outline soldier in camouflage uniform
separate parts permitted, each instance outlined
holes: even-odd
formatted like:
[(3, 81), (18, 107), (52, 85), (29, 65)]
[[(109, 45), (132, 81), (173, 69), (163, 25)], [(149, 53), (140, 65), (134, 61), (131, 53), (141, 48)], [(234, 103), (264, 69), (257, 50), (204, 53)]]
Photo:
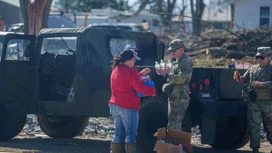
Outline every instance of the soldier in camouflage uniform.
[(271, 52), (271, 47), (260, 47), (257, 49), (256, 60), (257, 64), (249, 68), (241, 78), (245, 84), (245, 90), (243, 91), (243, 95), (246, 101), (248, 101), (248, 118), (250, 126), (250, 147), (253, 148), (253, 153), (259, 153), (258, 148), (260, 148), (260, 141), (261, 119), (265, 129), (267, 133), (267, 137), (268, 141), (272, 144), (272, 103), (271, 98), (272, 80), (272, 66), (270, 62)]
[(171, 41), (169, 45), (168, 51), (170, 51), (172, 55), (176, 60), (173, 64), (171, 69), (167, 67), (163, 70), (157, 70), (157, 73), (161, 74), (163, 76), (167, 79), (168, 83), (164, 84), (162, 89), (163, 91), (164, 92), (168, 94), (168, 128), (179, 130), (181, 130), (181, 124), (185, 115), (188, 105), (189, 105), (190, 97), (188, 93), (190, 89), (189, 88), (189, 82), (190, 82), (193, 70), (193, 64), (191, 60), (187, 55), (185, 52), (185, 47), (183, 41), (179, 39), (174, 39), (176, 40)]

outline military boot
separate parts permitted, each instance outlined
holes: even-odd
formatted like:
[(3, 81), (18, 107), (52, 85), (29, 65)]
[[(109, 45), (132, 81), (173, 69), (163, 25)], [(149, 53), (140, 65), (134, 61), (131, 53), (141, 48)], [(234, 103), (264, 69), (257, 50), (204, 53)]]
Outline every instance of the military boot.
[(110, 148), (110, 153), (121, 153), (122, 148), (123, 144), (119, 143), (121, 144), (117, 143), (111, 143)]
[(125, 144), (125, 147), (126, 153), (136, 153), (136, 143), (132, 144)]
[(259, 153), (259, 148), (255, 147), (256, 148), (251, 148), (253, 149), (252, 153)]

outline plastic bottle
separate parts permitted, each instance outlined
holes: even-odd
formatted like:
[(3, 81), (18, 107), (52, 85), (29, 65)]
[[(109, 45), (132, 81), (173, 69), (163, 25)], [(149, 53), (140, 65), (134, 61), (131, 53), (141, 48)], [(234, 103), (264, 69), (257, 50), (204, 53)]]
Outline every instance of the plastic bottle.
[(171, 70), (172, 66), (172, 62), (171, 64), (170, 60), (168, 60), (166, 66), (170, 68)]
[[(151, 79), (149, 75), (143, 75), (145, 76), (141, 76), (141, 79), (144, 81), (142, 82), (148, 86), (153, 87), (155, 86), (153, 81)], [(136, 95), (139, 97), (144, 97), (144, 95), (137, 92), (136, 91)]]
[(156, 60), (155, 65), (155, 69), (158, 70), (160, 69), (160, 65)]
[(160, 65), (161, 69), (165, 69), (165, 62), (162, 60), (161, 59)]
[(149, 75), (144, 75), (140, 77), (142, 78), (141, 79), (145, 82), (152, 80), (151, 79)]

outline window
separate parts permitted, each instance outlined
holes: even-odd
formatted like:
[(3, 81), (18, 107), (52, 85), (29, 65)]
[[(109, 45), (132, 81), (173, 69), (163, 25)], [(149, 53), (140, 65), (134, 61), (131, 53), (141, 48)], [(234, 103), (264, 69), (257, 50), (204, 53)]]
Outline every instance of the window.
[(159, 26), (159, 20), (155, 19), (152, 20), (153, 26)]
[(28, 40), (16, 39), (12, 39), (8, 42), (7, 47), (6, 56), (6, 60), (16, 60), (25, 61), (29, 61), (29, 56), (28, 51), (29, 53), (28, 49), (29, 50), (28, 46), (30, 45), (30, 41)]
[(122, 52), (127, 44), (131, 44), (136, 45), (136, 42), (134, 40), (120, 39), (114, 39), (116, 38), (110, 40), (110, 46), (111, 54), (114, 56), (119, 56), (120, 52)]
[(45, 52), (54, 54), (67, 55), (73, 54), (73, 50), (74, 52), (76, 49), (77, 37), (48, 37), (43, 39), (42, 48), (42, 52), (40, 53), (44, 54)]
[(267, 25), (271, 24), (270, 23), (270, 8), (268, 7), (260, 7), (260, 26)]
[(4, 43), (0, 42), (0, 59), (2, 55), (3, 44)]

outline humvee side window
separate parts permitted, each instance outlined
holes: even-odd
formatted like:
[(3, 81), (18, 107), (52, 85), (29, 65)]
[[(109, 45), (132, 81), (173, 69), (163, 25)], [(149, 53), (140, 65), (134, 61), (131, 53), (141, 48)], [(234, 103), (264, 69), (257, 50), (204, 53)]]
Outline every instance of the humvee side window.
[(73, 54), (73, 53), (76, 49), (77, 37), (52, 37), (48, 38), (44, 38), (42, 44), (42, 51), (41, 53), (43, 54), (47, 52), (48, 53), (64, 55), (69, 55)]
[(122, 52), (127, 44), (131, 44), (136, 45), (136, 42), (134, 40), (122, 39), (112, 38), (110, 41), (110, 49), (112, 56), (119, 56), (120, 52)]
[(25, 61), (29, 61), (28, 49), (28, 45), (29, 46), (31, 42), (29, 40), (19, 39), (12, 39), (8, 41), (6, 55), (6, 60), (16, 60)]
[(4, 43), (0, 42), (0, 59), (2, 55), (3, 44)]

